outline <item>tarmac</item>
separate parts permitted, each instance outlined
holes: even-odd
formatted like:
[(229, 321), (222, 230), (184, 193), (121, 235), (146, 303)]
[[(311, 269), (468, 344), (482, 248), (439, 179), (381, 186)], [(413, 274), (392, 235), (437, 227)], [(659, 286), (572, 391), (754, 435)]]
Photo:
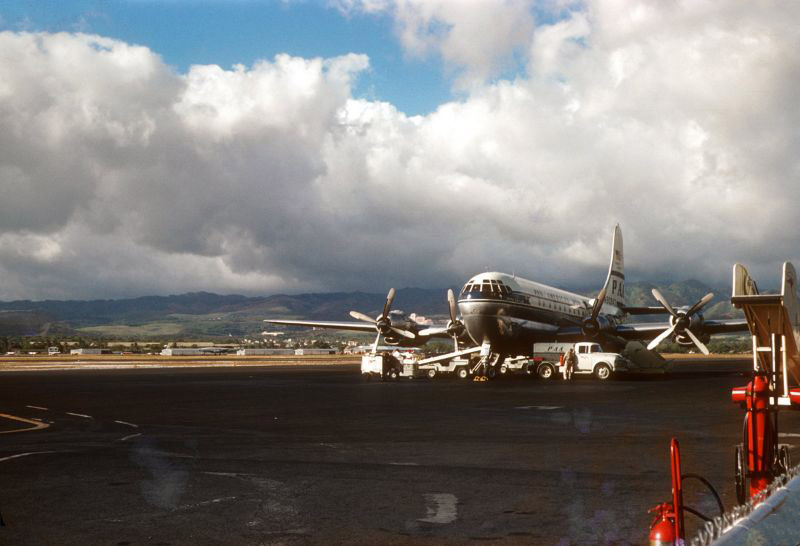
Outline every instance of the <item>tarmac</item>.
[[(646, 510), (670, 497), (668, 446), (673, 435), (681, 442), (684, 471), (702, 475), (717, 487), (727, 507), (734, 505), (733, 471), (734, 445), (740, 441), (743, 411), (730, 402), (730, 388), (747, 382), (737, 372), (749, 366), (741, 360), (704, 371), (688, 360), (664, 375), (624, 378), (603, 382), (587, 379), (545, 382), (520, 377), (480, 383), (444, 379), (364, 382), (353, 364), (295, 366), (36, 371), (9, 371), (0, 375), (0, 510), (7, 526), (0, 528), (0, 544), (150, 544), (460, 544), (478, 542), (505, 544), (644, 544), (651, 519)], [(686, 503), (710, 515), (717, 515), (712, 496), (689, 484)], [(782, 441), (792, 445), (800, 436), (800, 417), (789, 412), (781, 417)], [(690, 530), (698, 521), (687, 519)]]

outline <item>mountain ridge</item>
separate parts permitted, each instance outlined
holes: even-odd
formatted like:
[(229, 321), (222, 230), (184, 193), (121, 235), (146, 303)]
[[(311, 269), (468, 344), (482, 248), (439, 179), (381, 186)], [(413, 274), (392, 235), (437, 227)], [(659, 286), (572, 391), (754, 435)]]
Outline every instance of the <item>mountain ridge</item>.
[[(194, 292), (165, 296), (143, 296), (135, 298), (86, 300), (19, 300), (0, 303), (0, 335), (47, 335), (77, 333), (118, 336), (156, 337), (160, 335), (207, 336), (251, 335), (264, 329), (263, 318), (321, 320), (352, 320), (348, 311), (356, 310), (373, 316), (380, 313), (386, 298), (385, 294), (355, 291), (351, 292), (321, 292), (298, 294), (275, 294), (266, 296), (221, 295), (208, 292)], [(631, 306), (658, 306), (649, 290), (657, 286), (673, 306), (690, 306), (708, 292), (714, 292), (714, 298), (705, 308), (706, 318), (730, 318), (739, 316), (729, 303), (728, 290), (714, 289), (694, 278), (666, 285), (642, 281), (629, 283), (626, 287), (626, 303)], [(446, 288), (438, 289), (407, 287), (397, 290), (393, 308), (430, 317), (445, 318), (447, 314)]]

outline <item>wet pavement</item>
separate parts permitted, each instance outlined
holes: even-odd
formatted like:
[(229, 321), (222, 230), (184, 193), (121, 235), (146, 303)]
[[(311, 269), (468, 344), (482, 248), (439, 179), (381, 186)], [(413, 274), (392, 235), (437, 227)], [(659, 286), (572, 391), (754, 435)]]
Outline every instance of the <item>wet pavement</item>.
[[(742, 411), (730, 402), (730, 388), (747, 381), (731, 373), (671, 375), (600, 382), (590, 379), (545, 382), (521, 378), (475, 383), (454, 380), (362, 382), (356, 365), (318, 368), (230, 368), (3, 373), (0, 377), (0, 413), (29, 421), (0, 420), (0, 438), (0, 509), (7, 525), (0, 528), (0, 544), (351, 544), (480, 543), (568, 545), (585, 544), (642, 544), (650, 521), (647, 509), (671, 496), (667, 445), (674, 434), (681, 442), (684, 471), (703, 475), (718, 488), (727, 506), (733, 504), (733, 451), (741, 433)], [(715, 516), (713, 497), (687, 484), (687, 504)], [(790, 445), (800, 432), (800, 416), (787, 413), (780, 423)]]

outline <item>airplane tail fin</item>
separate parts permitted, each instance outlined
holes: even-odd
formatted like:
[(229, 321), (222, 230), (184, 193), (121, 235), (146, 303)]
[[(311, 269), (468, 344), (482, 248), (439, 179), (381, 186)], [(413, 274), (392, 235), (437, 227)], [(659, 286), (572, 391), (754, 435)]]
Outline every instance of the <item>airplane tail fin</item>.
[(620, 226), (617, 224), (614, 229), (612, 241), (612, 249), (608, 275), (604, 287), (606, 293), (605, 302), (618, 308), (622, 309), (625, 305), (623, 240)]

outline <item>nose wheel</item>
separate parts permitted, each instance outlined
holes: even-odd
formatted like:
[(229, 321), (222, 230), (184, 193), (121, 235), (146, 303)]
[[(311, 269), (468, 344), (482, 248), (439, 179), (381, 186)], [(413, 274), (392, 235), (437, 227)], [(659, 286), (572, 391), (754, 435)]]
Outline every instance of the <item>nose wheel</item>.
[(499, 373), (499, 369), (505, 359), (505, 355), (497, 353), (491, 353), (482, 357), (481, 357), (473, 367), (472, 372), (475, 377), (474, 381), (486, 381), (496, 378)]

